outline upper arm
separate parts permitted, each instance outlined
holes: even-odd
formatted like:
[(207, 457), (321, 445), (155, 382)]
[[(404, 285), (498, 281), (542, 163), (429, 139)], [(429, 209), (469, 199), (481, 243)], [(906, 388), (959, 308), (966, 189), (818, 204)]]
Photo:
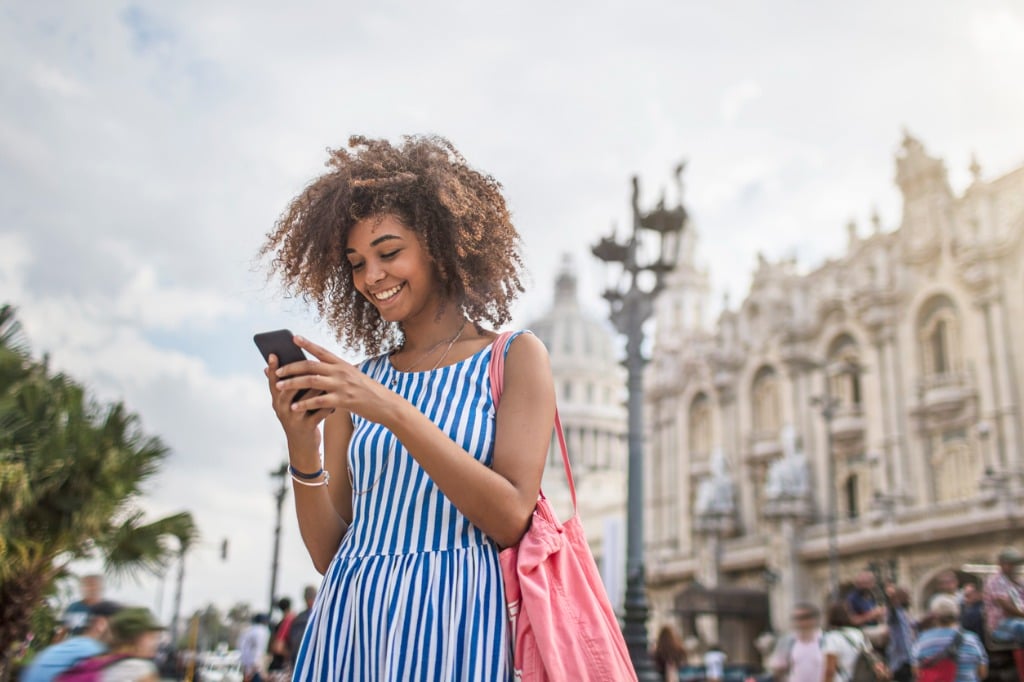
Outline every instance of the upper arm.
[[(548, 354), (542, 342), (532, 334), (522, 334), (513, 339), (508, 349), (504, 367), (504, 386), (496, 414), (494, 454), (492, 468), (510, 482), (531, 504), (537, 497), (553, 427), (555, 408), (555, 396)], [(494, 352), (503, 351), (495, 347)]]
[(324, 419), (324, 468), (331, 473), (331, 481), (328, 488), (333, 507), (346, 524), (351, 524), (353, 515), (352, 502), (352, 489), (348, 471), (347, 452), (353, 431), (351, 414), (347, 411), (339, 409)]

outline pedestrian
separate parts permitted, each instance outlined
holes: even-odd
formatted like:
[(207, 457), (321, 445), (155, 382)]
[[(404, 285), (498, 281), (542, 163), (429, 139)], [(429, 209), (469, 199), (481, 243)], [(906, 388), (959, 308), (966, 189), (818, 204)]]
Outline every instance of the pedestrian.
[(140, 607), (124, 608), (110, 619), (112, 641), (110, 652), (104, 657), (106, 661), (99, 678), (99, 682), (159, 682), (160, 677), (154, 660), (160, 643), (160, 635), (166, 628), (159, 623), (148, 609)]
[(98, 574), (89, 574), (81, 577), (79, 581), (80, 599), (70, 603), (64, 613), (62, 619), (62, 624), (68, 634), (73, 635), (79, 635), (84, 632), (89, 618), (91, 607), (97, 604), (103, 600), (104, 584), (103, 576)]
[(289, 677), (291, 656), (288, 646), (288, 634), (296, 615), (291, 608), (291, 598), (283, 597), (277, 601), (277, 607), (282, 611), (282, 617), (273, 632), (269, 646), (269, 651), (271, 658), (268, 668), (270, 679), (285, 679)]
[(926, 676), (926, 669), (935, 668), (950, 652), (955, 666), (950, 666), (950, 677), (959, 682), (977, 682), (988, 676), (988, 659), (984, 647), (975, 634), (957, 627), (960, 609), (955, 596), (949, 594), (941, 593), (933, 597), (929, 606), (929, 613), (933, 616), (934, 626), (920, 635), (913, 649), (913, 661), (915, 673), (919, 679), (937, 682), (954, 682), (940, 677)]
[(705, 677), (708, 682), (721, 682), (724, 678), (724, 669), (727, 656), (717, 643), (710, 643), (707, 648), (704, 655)]
[(288, 647), (290, 654), (290, 664), (292, 669), (294, 669), (297, 656), (301, 642), (317, 593), (317, 588), (312, 585), (308, 585), (304, 588), (303, 595), (305, 605), (305, 609), (297, 614), (290, 627), (288, 633)]
[(822, 642), (824, 657), (824, 669), (822, 682), (849, 682), (852, 677), (858, 657), (864, 654), (870, 656), (877, 676), (883, 679), (887, 673), (884, 662), (874, 658), (872, 646), (863, 631), (852, 623), (849, 610), (843, 601), (834, 601), (826, 608), (826, 630)]
[(660, 628), (656, 640), (656, 644), (652, 656), (654, 663), (663, 682), (679, 682), (680, 667), (686, 664), (687, 658), (685, 649), (680, 638), (672, 626), (666, 624)]
[(985, 613), (982, 593), (975, 583), (967, 582), (962, 589), (960, 625), (963, 629), (973, 632), (983, 643), (985, 639)]
[(886, 589), (890, 607), (887, 611), (889, 634), (886, 650), (886, 662), (892, 679), (898, 682), (911, 682), (913, 676), (911, 655), (916, 637), (914, 625), (909, 611), (910, 603), (910, 595), (906, 589), (898, 586), (887, 585)]
[(1024, 587), (1016, 577), (1017, 570), (1024, 558), (1019, 551), (1012, 547), (1007, 547), (1000, 551), (997, 556), (999, 571), (987, 579), (984, 590), (984, 598), (986, 618), (985, 628), (994, 642), (1012, 642), (1018, 645), (1024, 645)]
[(266, 672), (265, 668), (266, 654), (271, 634), (265, 614), (259, 613), (253, 615), (249, 626), (240, 635), (238, 644), (240, 663), (245, 682), (263, 682)]
[(69, 669), (80, 661), (102, 654), (107, 651), (110, 641), (110, 632), (109, 619), (121, 609), (120, 603), (105, 600), (94, 604), (90, 608), (83, 632), (43, 649), (31, 662), (21, 675), (20, 682), (50, 682), (59, 674)]
[[(297, 657), (294, 680), (463, 679), (510, 680), (508, 624), (497, 552), (518, 542), (532, 518), (553, 426), (555, 399), (547, 352), (533, 335), (518, 333), (506, 347), (504, 395), (495, 411), (488, 374), (495, 328), (510, 321), (510, 304), (521, 291), (519, 241), (497, 181), (471, 168), (448, 141), (435, 137), (407, 137), (400, 143), (354, 137), (347, 148), (331, 151), (329, 169), (294, 199), (263, 246), (290, 291), (311, 302), (345, 344), (372, 356), (355, 367), (307, 339), (295, 340), (313, 359), (280, 367), (272, 356), (267, 370), (274, 409), (287, 437), (300, 531), (315, 566), (325, 577)], [(301, 389), (313, 391), (291, 403)]]
[(792, 632), (780, 637), (770, 658), (768, 666), (776, 682), (822, 682), (824, 669), (823, 636), (820, 626), (820, 609), (813, 604), (801, 602), (795, 605), (791, 615)]

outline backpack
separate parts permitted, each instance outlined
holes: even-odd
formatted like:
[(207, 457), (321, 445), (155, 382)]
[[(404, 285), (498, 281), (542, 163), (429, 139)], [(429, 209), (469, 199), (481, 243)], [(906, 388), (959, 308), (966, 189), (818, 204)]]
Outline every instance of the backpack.
[(853, 665), (852, 669), (846, 677), (846, 682), (883, 682), (884, 678), (878, 674), (878, 669), (881, 665), (881, 661), (870, 649), (871, 644), (867, 643), (860, 645), (860, 646), (840, 631), (841, 636), (859, 651)]
[(957, 674), (958, 651), (964, 635), (958, 630), (945, 649), (926, 659), (921, 660), (918, 666), (919, 670), (917, 678), (919, 682), (954, 682)]
[(132, 656), (121, 654), (102, 654), (77, 661), (73, 666), (62, 672), (54, 678), (55, 682), (100, 682), (102, 675), (102, 671), (108, 667)]

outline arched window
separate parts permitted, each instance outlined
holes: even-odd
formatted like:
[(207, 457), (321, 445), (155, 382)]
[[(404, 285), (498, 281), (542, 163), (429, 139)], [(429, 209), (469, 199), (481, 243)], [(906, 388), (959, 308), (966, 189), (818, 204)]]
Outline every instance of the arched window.
[(953, 429), (935, 437), (933, 441), (933, 458), (931, 470), (934, 477), (936, 500), (940, 502), (970, 499), (977, 493), (978, 483), (981, 476), (981, 459), (972, 456), (965, 433), (962, 429)]
[(961, 370), (960, 353), (960, 326), (956, 308), (948, 297), (941, 295), (930, 298), (922, 307), (918, 320), (918, 334), (922, 372), (925, 376), (949, 374)]
[(829, 378), (831, 395), (839, 400), (840, 405), (848, 407), (860, 408), (862, 399), (862, 391), (860, 373), (860, 362), (858, 348), (854, 339), (849, 334), (843, 334), (834, 340), (830, 345), (828, 355), (830, 374)]
[(711, 407), (710, 402), (706, 394), (702, 392), (697, 394), (690, 405), (688, 423), (689, 451), (691, 458), (707, 459), (711, 449), (712, 437)]
[(850, 520), (859, 518), (860, 505), (859, 494), (859, 480), (857, 474), (852, 474), (847, 477), (844, 485), (847, 516)]
[(761, 368), (755, 375), (752, 394), (753, 402), (753, 419), (755, 432), (763, 433), (777, 433), (781, 427), (781, 420), (778, 377), (773, 368), (765, 366)]

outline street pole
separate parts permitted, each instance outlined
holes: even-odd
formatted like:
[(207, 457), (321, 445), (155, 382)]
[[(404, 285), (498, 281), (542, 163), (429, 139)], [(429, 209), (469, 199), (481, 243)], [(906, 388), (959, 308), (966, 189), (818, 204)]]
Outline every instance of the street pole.
[(288, 463), (283, 463), (279, 469), (270, 472), (270, 477), (280, 479), (280, 485), (275, 492), (276, 510), (276, 522), (274, 534), (274, 547), (272, 561), (269, 603), (267, 614), (268, 622), (271, 617), (274, 608), (276, 597), (276, 589), (279, 565), (280, 540), (281, 532), (283, 502), (287, 493), (286, 480), (288, 473)]
[(828, 378), (826, 375), (826, 394), (822, 410), (825, 423), (826, 455), (827, 472), (829, 492), (828, 535), (829, 596), (830, 600), (838, 597), (839, 575), (837, 526), (838, 512), (838, 496), (836, 488), (836, 472), (831, 425), (836, 405), (835, 399), (830, 396), (827, 386)]
[[(639, 183), (635, 175), (632, 180), (633, 231), (628, 241), (619, 244), (614, 235), (604, 238), (591, 250), (602, 262), (619, 264), (625, 277), (624, 288), (608, 288), (603, 294), (611, 308), (610, 319), (618, 331), (626, 336), (626, 359), (628, 400), (627, 537), (627, 578), (624, 606), (624, 637), (639, 681), (655, 681), (659, 678), (650, 658), (646, 625), (649, 612), (646, 594), (643, 552), (644, 533), (643, 398), (643, 372), (646, 361), (643, 355), (643, 325), (654, 311), (654, 301), (664, 286), (664, 277), (674, 269), (678, 260), (679, 240), (688, 217), (681, 203), (682, 190), (681, 174), (684, 167), (681, 163), (675, 171), (679, 190), (679, 204), (673, 209), (665, 209), (663, 198), (654, 211), (642, 214), (639, 208)], [(641, 264), (642, 228), (660, 235), (657, 261)]]

